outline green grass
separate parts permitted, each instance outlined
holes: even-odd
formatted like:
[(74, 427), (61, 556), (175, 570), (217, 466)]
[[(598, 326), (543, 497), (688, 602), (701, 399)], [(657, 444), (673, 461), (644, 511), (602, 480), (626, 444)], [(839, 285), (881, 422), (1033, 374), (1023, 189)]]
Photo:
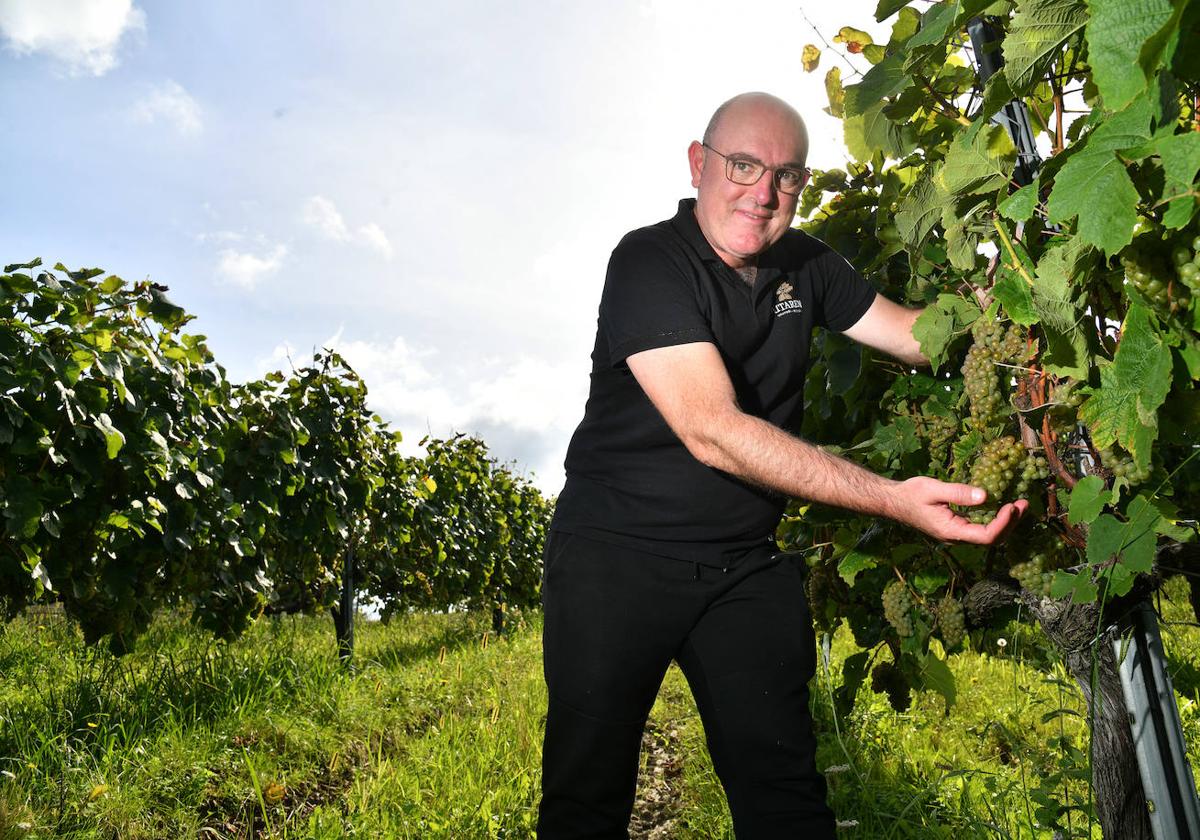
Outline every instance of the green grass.
[[(545, 700), (541, 677), (539, 617), (531, 614), (502, 639), (491, 636), (483, 615), (409, 615), (388, 625), (360, 622), (356, 670), (338, 666), (330, 620), (310, 618), (260, 620), (246, 637), (232, 644), (215, 643), (177, 617), (163, 616), (131, 655), (119, 660), (86, 648), (76, 631), (56, 615), (28, 616), (0, 630), (0, 840), (35, 838), (527, 838), (535, 821)], [(922, 694), (904, 714), (893, 712), (882, 696), (863, 689), (850, 716), (835, 718), (830, 693), (853, 643), (841, 633), (834, 639), (830, 666), (814, 682), (813, 706), (820, 735), (819, 763), (829, 776), (830, 800), (849, 838), (1050, 838), (1044, 815), (1063, 805), (1086, 806), (1087, 735), (1079, 693), (1029, 627), (1013, 626), (980, 640), (980, 650), (951, 657), (960, 696), (948, 715), (940, 696)], [(651, 716), (636, 835), (693, 840), (733, 837), (727, 810), (704, 746), (703, 732), (682, 674), (672, 668)], [(1200, 741), (1200, 653), (1196, 628), (1171, 625), (1165, 633), (1188, 744)], [(1082, 811), (1072, 811), (1066, 837), (1100, 837)], [(1186, 601), (1175, 587), (1166, 615), (1176, 621), (1186, 618)]]

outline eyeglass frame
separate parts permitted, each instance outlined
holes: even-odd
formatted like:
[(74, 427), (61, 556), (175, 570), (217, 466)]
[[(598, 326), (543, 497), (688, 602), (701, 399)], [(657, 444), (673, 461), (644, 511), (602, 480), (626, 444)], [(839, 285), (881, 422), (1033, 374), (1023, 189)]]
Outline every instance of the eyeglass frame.
[[(728, 181), (743, 186), (752, 186), (758, 183), (766, 172), (771, 172), (773, 188), (784, 195), (799, 196), (810, 181), (812, 172), (807, 166), (798, 168), (788, 165), (772, 167), (749, 155), (733, 156), (722, 153), (705, 142), (701, 142), (702, 147), (712, 151), (723, 159), (725, 163), (725, 174)], [(751, 163), (763, 168), (754, 180), (747, 183), (736, 180), (732, 175), (733, 164), (738, 161)], [(781, 187), (778, 181), (780, 171), (792, 171), (800, 173), (802, 180), (797, 192), (793, 193)]]

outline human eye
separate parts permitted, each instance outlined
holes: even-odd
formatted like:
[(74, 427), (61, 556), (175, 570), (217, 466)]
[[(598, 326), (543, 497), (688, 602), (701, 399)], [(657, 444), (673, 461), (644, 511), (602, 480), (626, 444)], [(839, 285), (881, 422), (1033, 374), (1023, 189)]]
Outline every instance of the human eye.
[(730, 158), (729, 163), (729, 177), (737, 183), (746, 184), (754, 184), (760, 177), (764, 167), (756, 161), (744, 158)]
[(777, 178), (780, 187), (787, 188), (796, 188), (800, 186), (803, 180), (803, 176), (801, 172), (797, 170), (786, 168), (781, 168), (777, 170)]

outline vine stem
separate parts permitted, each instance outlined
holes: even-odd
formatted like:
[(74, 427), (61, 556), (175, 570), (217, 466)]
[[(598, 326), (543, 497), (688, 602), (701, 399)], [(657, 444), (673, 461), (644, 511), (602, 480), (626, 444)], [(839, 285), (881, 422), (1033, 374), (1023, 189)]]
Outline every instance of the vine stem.
[(964, 126), (969, 126), (972, 124), (970, 119), (965, 116), (951, 103), (935, 90), (930, 80), (925, 75), (917, 74), (913, 77), (918, 79), (940, 107), (939, 112), (948, 118), (953, 120)]
[(1000, 238), (1013, 261), (1012, 269), (1013, 267), (1031, 288), (1034, 286), (1034, 281), (1029, 275), (1025, 267), (1017, 255), (1013, 246), (1012, 242), (1007, 233), (1000, 224), (997, 218), (993, 215), (992, 223)]
[(826, 49), (839, 56), (850, 70), (854, 76), (863, 76), (864, 74), (853, 65), (846, 54), (836, 48), (826, 40), (824, 36), (805, 14), (802, 7), (798, 5), (796, 8), (802, 18), (817, 37), (824, 45)]

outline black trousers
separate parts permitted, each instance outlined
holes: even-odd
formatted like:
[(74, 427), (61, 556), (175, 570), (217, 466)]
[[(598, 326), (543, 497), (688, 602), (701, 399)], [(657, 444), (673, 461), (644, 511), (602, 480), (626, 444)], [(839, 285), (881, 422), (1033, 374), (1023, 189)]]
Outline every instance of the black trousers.
[(834, 818), (825, 801), (827, 787), (815, 764), (815, 741), (808, 704), (808, 683), (815, 670), (815, 638), (804, 594), (802, 560), (776, 554), (770, 545), (751, 552), (727, 570), (673, 560), (574, 535), (552, 532), (546, 545), (544, 586), (544, 666), (549, 698), (543, 756), (543, 791), (537, 831), (541, 840), (626, 838), (635, 794), (639, 749), (645, 723), (670, 661), (678, 661), (696, 699), (714, 766), (725, 790), (739, 840), (795, 838), (822, 840), (835, 837)]

